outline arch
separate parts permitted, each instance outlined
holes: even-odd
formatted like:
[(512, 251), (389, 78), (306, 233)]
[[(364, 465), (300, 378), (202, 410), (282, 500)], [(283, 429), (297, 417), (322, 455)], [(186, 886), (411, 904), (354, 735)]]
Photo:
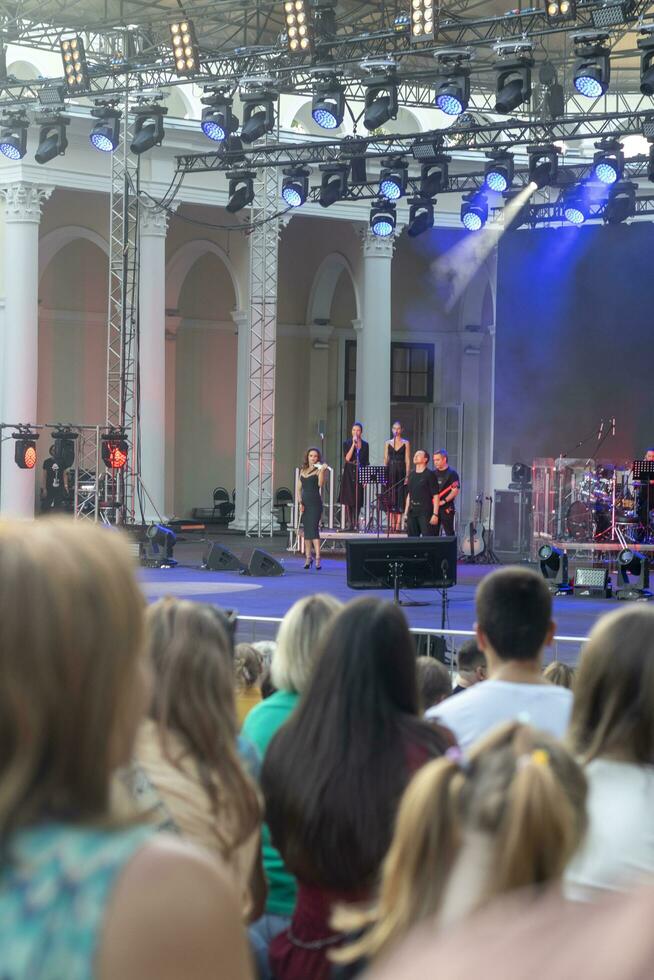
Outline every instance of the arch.
[(177, 118), (186, 119), (192, 116), (191, 107), (188, 97), (181, 91), (179, 86), (173, 86), (164, 90), (166, 97), (166, 104), (168, 108), (168, 116), (171, 118)]
[(166, 309), (177, 309), (183, 283), (195, 262), (208, 253), (215, 255), (225, 266), (229, 274), (233, 286), (237, 309), (242, 309), (242, 291), (232, 262), (226, 251), (219, 245), (211, 240), (203, 239), (196, 239), (186, 243), (179, 248), (170, 260), (166, 269)]
[(309, 296), (307, 315), (307, 323), (311, 324), (322, 320), (329, 321), (333, 299), (337, 284), (343, 271), (347, 271), (351, 281), (354, 293), (356, 306), (356, 317), (359, 318), (361, 309), (360, 297), (356, 281), (347, 258), (342, 253), (331, 253), (323, 259), (314, 277)]
[(109, 244), (103, 237), (90, 229), (80, 226), (70, 225), (58, 228), (45, 234), (39, 241), (39, 282), (50, 263), (60, 250), (77, 239), (85, 239), (98, 247), (105, 255), (109, 258)]
[(18, 60), (7, 66), (7, 76), (15, 76), (19, 81), (36, 80), (41, 74), (37, 66), (30, 62), (22, 60)]
[(464, 329), (467, 325), (486, 326), (493, 326), (495, 318), (494, 314), (495, 308), (495, 281), (487, 262), (484, 262), (465, 289), (462, 298), (460, 309), (460, 328)]

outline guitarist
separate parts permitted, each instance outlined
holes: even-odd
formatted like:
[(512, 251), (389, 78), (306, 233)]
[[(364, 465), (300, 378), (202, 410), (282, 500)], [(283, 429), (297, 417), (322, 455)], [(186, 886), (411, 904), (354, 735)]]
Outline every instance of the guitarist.
[(436, 534), (454, 536), (455, 509), (454, 502), (460, 491), (460, 481), (457, 472), (449, 466), (447, 453), (443, 448), (433, 453), (434, 475), (439, 503), (438, 512), (438, 522), (436, 528)]

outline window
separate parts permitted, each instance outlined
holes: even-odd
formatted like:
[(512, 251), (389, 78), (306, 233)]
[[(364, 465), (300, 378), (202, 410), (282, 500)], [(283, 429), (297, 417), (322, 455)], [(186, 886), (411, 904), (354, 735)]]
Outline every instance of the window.
[[(392, 342), (391, 347), (391, 402), (433, 403), (434, 345)], [(347, 340), (345, 348), (345, 380), (344, 401), (354, 401), (356, 396), (356, 341)]]
[(344, 401), (354, 401), (356, 397), (356, 361), (357, 345), (356, 341), (348, 340), (345, 346), (345, 382)]

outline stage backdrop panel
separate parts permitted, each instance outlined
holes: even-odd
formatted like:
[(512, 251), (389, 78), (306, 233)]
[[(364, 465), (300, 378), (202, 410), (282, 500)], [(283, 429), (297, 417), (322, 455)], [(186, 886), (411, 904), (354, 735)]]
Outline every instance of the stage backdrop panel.
[[(606, 440), (596, 458), (622, 460), (642, 456), (645, 447), (654, 445), (654, 275), (651, 264), (654, 253), (654, 224), (645, 222), (628, 225), (563, 228), (510, 232), (502, 237), (499, 248), (496, 329), (494, 437), (494, 463), (531, 462), (534, 457), (595, 456), (600, 419), (616, 418), (616, 436)], [(574, 445), (589, 436), (580, 449)]]

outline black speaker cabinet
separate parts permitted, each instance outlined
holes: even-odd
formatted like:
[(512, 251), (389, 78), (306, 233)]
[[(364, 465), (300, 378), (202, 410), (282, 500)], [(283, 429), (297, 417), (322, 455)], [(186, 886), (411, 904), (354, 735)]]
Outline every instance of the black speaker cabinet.
[(257, 577), (267, 577), (280, 576), (284, 574), (284, 568), (282, 564), (269, 554), (261, 549), (255, 549), (251, 556), (248, 569), (248, 574)]
[(530, 553), (531, 537), (531, 491), (523, 490), (505, 490), (496, 492), (494, 496), (494, 550), (504, 557), (515, 557), (526, 556)]
[(231, 571), (246, 572), (246, 566), (227, 548), (218, 542), (212, 542), (204, 556), (203, 564), (206, 569), (214, 571)]

